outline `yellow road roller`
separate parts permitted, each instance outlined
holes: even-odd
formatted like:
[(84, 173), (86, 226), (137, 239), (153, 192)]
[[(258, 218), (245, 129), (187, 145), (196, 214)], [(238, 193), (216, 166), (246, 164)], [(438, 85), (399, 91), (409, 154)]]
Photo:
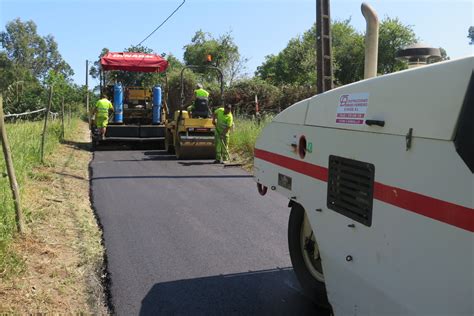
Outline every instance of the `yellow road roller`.
[(220, 104), (223, 104), (223, 72), (217, 67), (208, 65), (200, 66), (188, 65), (181, 70), (181, 104), (180, 109), (174, 112), (173, 119), (166, 122), (165, 143), (165, 149), (170, 153), (175, 153), (177, 159), (211, 159), (215, 158), (215, 128), (212, 122), (212, 117), (208, 99), (200, 99), (196, 98), (194, 102), (194, 109), (191, 113), (185, 110), (184, 81), (183, 74), (186, 69), (210, 69), (214, 70), (219, 74), (220, 84)]

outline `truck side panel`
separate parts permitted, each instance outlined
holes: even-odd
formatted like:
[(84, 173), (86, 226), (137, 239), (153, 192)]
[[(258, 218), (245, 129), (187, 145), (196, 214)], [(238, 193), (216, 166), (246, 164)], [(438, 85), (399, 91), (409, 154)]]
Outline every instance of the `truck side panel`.
[[(404, 151), (405, 138), (397, 136), (355, 132), (273, 123), (264, 132), (272, 135), (272, 143), (257, 144), (257, 149), (291, 158), (295, 162), (269, 163), (264, 154), (259, 158), (259, 151), (256, 152), (256, 179), (268, 186), (275, 186), (276, 190), (299, 203), (306, 209), (320, 247), (328, 295), (337, 315), (357, 313), (379, 315), (383, 310), (395, 313), (458, 314), (470, 314), (474, 311), (471, 298), (474, 279), (472, 275), (474, 238), (472, 233), (473, 225), (461, 227), (437, 219), (437, 210), (433, 209), (424, 215), (419, 214), (412, 210), (393, 205), (380, 198), (374, 200), (372, 225), (368, 227), (327, 208), (326, 203), (327, 183), (324, 179), (328, 164), (328, 156), (322, 151), (375, 164), (375, 182), (448, 202), (472, 212), (472, 174), (468, 173), (451, 142), (422, 139), (415, 139), (412, 151)], [(287, 135), (305, 135), (308, 141), (313, 143), (313, 152), (307, 154), (304, 160), (291, 151)], [(283, 174), (292, 178), (292, 191), (278, 186), (278, 174)], [(298, 160), (321, 168), (306, 169), (311, 176), (295, 171)], [(464, 216), (455, 212), (444, 214), (446, 218)], [(348, 254), (355, 259), (350, 262), (345, 261)], [(451, 161), (450, 167), (446, 168), (445, 161)], [(374, 146), (380, 154), (374, 154)], [(399, 201), (401, 205), (411, 201)], [(355, 224), (351, 229), (348, 224)]]

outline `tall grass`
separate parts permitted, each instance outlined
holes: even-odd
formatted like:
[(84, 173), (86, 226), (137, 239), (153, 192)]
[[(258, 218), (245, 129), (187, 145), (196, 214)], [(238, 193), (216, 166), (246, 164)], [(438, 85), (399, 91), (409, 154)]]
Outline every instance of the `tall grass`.
[(247, 164), (252, 164), (253, 162), (254, 149), (256, 140), (264, 126), (274, 118), (270, 116), (266, 116), (259, 123), (254, 119), (242, 117), (235, 117), (235, 125), (233, 130), (230, 135), (231, 135), (229, 147), (231, 153), (235, 153)]
[[(14, 164), (16, 174), (20, 189), (20, 194), (23, 192), (22, 188), (29, 178), (36, 178), (32, 169), (40, 165), (40, 150), (41, 136), (43, 125), (43, 121), (37, 121), (33, 122), (27, 122), (7, 123), (6, 127)], [(8, 178), (6, 175), (6, 169), (5, 162), (2, 155), (0, 155), (0, 270), (6, 266), (11, 266), (11, 261), (15, 260), (12, 254), (8, 255), (8, 245), (14, 234), (16, 229), (15, 220), (14, 206)], [(47, 155), (51, 153), (60, 142), (61, 128), (61, 124), (60, 120), (49, 121), (45, 149), (45, 159), (47, 164)], [(66, 128), (73, 129), (77, 126), (77, 120), (72, 120), (73, 123)]]

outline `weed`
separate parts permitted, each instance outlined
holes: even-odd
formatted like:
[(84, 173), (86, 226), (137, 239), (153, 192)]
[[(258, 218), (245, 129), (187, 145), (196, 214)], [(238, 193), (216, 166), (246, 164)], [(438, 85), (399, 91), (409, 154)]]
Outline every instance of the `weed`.
[(237, 154), (243, 161), (247, 165), (253, 164), (253, 160), (254, 150), (256, 140), (264, 126), (271, 121), (272, 117), (267, 117), (259, 122), (253, 119), (237, 117), (236, 116), (234, 129), (231, 133), (230, 145), (229, 145), (231, 153)]
[(8, 279), (10, 276), (19, 274), (24, 271), (25, 265), (24, 261), (14, 252), (10, 248), (8, 243), (0, 240), (0, 277), (3, 279)]
[[(43, 123), (42, 121), (27, 122), (23, 121), (16, 121), (18, 122), (6, 124), (7, 133), (10, 145), (16, 175), (20, 188), (20, 195), (23, 192), (22, 187), (30, 179), (45, 181), (51, 181), (51, 176), (45, 173), (39, 172), (37, 173), (33, 172), (34, 168), (40, 165), (40, 148)], [(16, 229), (14, 211), (14, 206), (10, 189), (8, 177), (2, 175), (6, 172), (5, 162), (2, 155), (0, 159), (0, 193), (0, 244), (7, 245), (12, 239)], [(47, 160), (47, 156), (53, 152), (60, 141), (61, 135), (61, 124), (58, 119), (49, 123), (45, 145), (46, 166), (52, 164)], [(0, 271), (2, 264), (14, 264), (13, 257), (4, 251), (9, 248), (5, 246), (0, 248)], [(73, 119), (66, 132), (66, 136), (71, 134), (78, 124), (78, 119)], [(31, 223), (31, 211), (25, 213), (27, 223)], [(18, 271), (18, 269), (6, 269), (13, 272)]]

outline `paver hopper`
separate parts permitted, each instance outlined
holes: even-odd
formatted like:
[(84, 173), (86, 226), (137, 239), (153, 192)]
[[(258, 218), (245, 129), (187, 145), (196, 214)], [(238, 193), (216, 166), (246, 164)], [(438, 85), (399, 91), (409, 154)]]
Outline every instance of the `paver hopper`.
[[(133, 72), (165, 72), (168, 66), (168, 62), (159, 55), (133, 52), (110, 52), (101, 58), (101, 91), (106, 93), (111, 100), (114, 106), (114, 115), (110, 118), (106, 136), (107, 142), (112, 141), (142, 141), (163, 142), (165, 134), (165, 123), (168, 114), (166, 102), (162, 102), (162, 88), (158, 85), (152, 88), (132, 86), (127, 86), (117, 81), (112, 85), (105, 85), (105, 75), (104, 71), (117, 70)], [(96, 137), (93, 136), (94, 143), (98, 142)]]

